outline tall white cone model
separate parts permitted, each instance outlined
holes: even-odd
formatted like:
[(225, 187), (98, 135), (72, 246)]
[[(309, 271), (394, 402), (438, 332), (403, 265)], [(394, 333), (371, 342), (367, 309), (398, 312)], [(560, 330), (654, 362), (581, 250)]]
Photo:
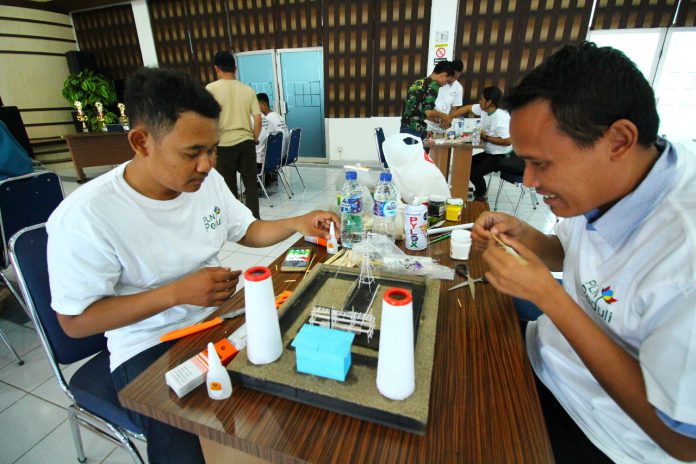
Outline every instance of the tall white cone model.
[(247, 339), (247, 356), (250, 362), (258, 365), (271, 363), (280, 357), (283, 349), (277, 313), (276, 309), (270, 270), (263, 266), (256, 266), (248, 269), (244, 274), (244, 288), (246, 315)]
[(224, 366), (223, 366), (212, 342), (209, 342), (207, 355), (209, 368), (206, 379), (207, 390), (210, 398), (214, 400), (220, 400), (228, 398), (232, 393), (232, 387), (230, 378), (228, 373)]
[(390, 399), (397, 400), (403, 400), (409, 397), (415, 389), (414, 343), (412, 295), (408, 290), (400, 288), (390, 288), (385, 292), (382, 307), (377, 374), (376, 385), (381, 394)]

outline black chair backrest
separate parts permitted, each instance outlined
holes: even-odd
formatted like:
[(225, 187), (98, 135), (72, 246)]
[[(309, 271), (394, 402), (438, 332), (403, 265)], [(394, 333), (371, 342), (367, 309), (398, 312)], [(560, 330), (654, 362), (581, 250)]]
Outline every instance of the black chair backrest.
[(380, 127), (376, 127), (375, 130), (375, 136), (378, 148), (378, 151), (381, 164), (386, 168), (387, 164), (383, 149), (383, 144), (385, 140), (384, 130)]
[(56, 173), (44, 171), (11, 178), (0, 182), (0, 226), (2, 237), (3, 252), (0, 261), (3, 269), (7, 267), (9, 263), (7, 255), (7, 245), (10, 237), (18, 231), (26, 227), (47, 221), (50, 215), (62, 200), (64, 196), (60, 180)]
[(269, 134), (266, 144), (266, 152), (263, 169), (265, 173), (275, 172), (279, 170), (281, 166), (282, 156), (283, 133), (279, 131)]
[(101, 351), (106, 348), (106, 339), (103, 334), (77, 339), (67, 336), (59, 324), (56, 313), (52, 308), (46, 252), (48, 238), (44, 223), (23, 229), (12, 237), (10, 241), (11, 258), (21, 287), (25, 296), (26, 301), (38, 330), (43, 330), (50, 349), (56, 361), (62, 364), (70, 364)]
[(298, 160), (300, 148), (301, 128), (293, 128), (290, 133), (290, 138), (288, 148), (287, 160), (286, 164), (293, 164)]

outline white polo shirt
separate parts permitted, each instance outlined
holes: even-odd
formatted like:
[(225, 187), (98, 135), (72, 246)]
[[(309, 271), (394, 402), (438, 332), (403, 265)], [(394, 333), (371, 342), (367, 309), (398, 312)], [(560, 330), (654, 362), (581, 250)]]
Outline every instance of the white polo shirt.
[[(135, 294), (163, 286), (202, 268), (220, 266), (218, 254), (225, 241), (237, 241), (241, 239), (254, 219), (250, 211), (233, 196), (219, 173), (213, 169), (197, 192), (179, 194), (174, 200), (160, 201), (145, 197), (130, 187), (123, 177), (126, 163), (82, 186), (64, 200), (50, 217), (47, 226), (48, 236), (48, 263), (53, 309), (61, 314), (78, 315), (94, 302), (107, 297)], [(126, 360), (159, 343), (159, 337), (167, 332), (199, 322), (208, 316), (215, 308), (181, 304), (128, 326), (106, 332), (112, 371)]]
[[(472, 112), (481, 118), (481, 129), (486, 131), (488, 136), (502, 138), (510, 138), (509, 128), (510, 124), (510, 115), (505, 109), (497, 108), (491, 115), (482, 109), (478, 103), (472, 106)], [(512, 145), (497, 145), (487, 141), (484, 144), (484, 152), (492, 154), (506, 154), (512, 151)]]
[[(696, 158), (679, 147), (679, 154), (673, 146), (661, 141), (658, 146), (664, 150), (647, 177), (635, 190), (594, 221), (580, 216), (563, 221), (557, 226), (556, 233), (564, 248), (563, 284), (566, 291), (602, 329), (640, 363), (649, 403), (674, 421), (696, 425)], [(601, 387), (551, 320), (544, 315), (527, 327), (527, 350), (535, 372), (593, 443), (613, 460), (620, 463), (674, 462), (614, 401)]]
[[(455, 81), (451, 84), (446, 84), (440, 87), (435, 103), (435, 110), (447, 114), (449, 114), (452, 108), (462, 106), (463, 102), (463, 88), (459, 82), (460, 81)], [(440, 127), (438, 124), (426, 119), (426, 123), (429, 131)]]

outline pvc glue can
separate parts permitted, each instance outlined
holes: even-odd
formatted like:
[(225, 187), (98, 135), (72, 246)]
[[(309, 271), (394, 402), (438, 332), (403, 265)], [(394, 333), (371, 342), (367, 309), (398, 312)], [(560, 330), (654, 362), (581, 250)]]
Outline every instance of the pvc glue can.
[(408, 250), (422, 250), (427, 248), (427, 239), (428, 211), (427, 206), (421, 203), (407, 205), (405, 209), (405, 219), (404, 223), (405, 235), (405, 245)]

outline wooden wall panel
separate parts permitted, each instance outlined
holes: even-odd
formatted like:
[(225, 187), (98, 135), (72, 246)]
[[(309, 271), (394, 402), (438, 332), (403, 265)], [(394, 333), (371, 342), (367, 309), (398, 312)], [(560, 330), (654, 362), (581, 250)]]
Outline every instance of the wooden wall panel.
[(327, 117), (368, 117), (372, 115), (372, 77), (373, 31), (371, 18), (372, 8), (372, 0), (359, 0), (348, 2), (337, 0), (326, 0), (324, 6), (324, 48), (325, 110)]
[(403, 101), (409, 85), (418, 78), (426, 77), (427, 69), (427, 59), (431, 4), (431, 0), (382, 0), (373, 4), (374, 32), (374, 60), (372, 116), (397, 116), (401, 114)]
[(281, 48), (276, 46), (276, 32), (274, 6), (274, 0), (227, 0), (231, 41), (231, 52), (237, 52)]
[(488, 86), (497, 86), (504, 91), (529, 70), (540, 64), (544, 59), (565, 44), (576, 43), (585, 38), (592, 5), (592, 0), (535, 0), (528, 2), (511, 2), (500, 0), (483, 0), (479, 2), (468, 2), (460, 4), (455, 51), (455, 57), (463, 61), (464, 69), (460, 82), (464, 88), (464, 102), (477, 101), (481, 91)]
[(677, 18), (674, 25), (678, 27), (696, 27), (696, 0), (681, 0), (678, 13)]
[(97, 71), (114, 80), (124, 80), (131, 73), (143, 65), (139, 42), (132, 9), (130, 5), (119, 5), (106, 8), (76, 13), (72, 15), (76, 34), (80, 50), (94, 53), (98, 69)]
[(671, 25), (679, 0), (598, 0), (591, 29), (595, 30), (667, 27)]
[[(330, 1), (312, 0), (274, 0), (275, 16), (275, 48), (298, 48), (322, 46), (322, 2), (325, 8), (329, 6)], [(358, 0), (354, 1), (342, 2), (349, 7), (356, 7), (365, 2)]]
[(188, 0), (186, 5), (191, 46), (197, 65), (197, 74), (201, 82), (206, 84), (215, 80), (216, 78), (212, 62), (215, 54), (222, 50), (230, 50), (230, 41), (229, 28), (226, 0)]
[(184, 0), (148, 0), (148, 6), (158, 61), (160, 67), (176, 68), (182, 69), (196, 76), (198, 67), (191, 46), (186, 9)]

